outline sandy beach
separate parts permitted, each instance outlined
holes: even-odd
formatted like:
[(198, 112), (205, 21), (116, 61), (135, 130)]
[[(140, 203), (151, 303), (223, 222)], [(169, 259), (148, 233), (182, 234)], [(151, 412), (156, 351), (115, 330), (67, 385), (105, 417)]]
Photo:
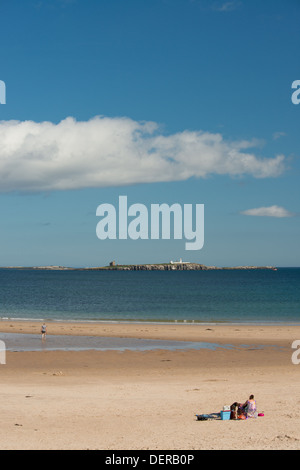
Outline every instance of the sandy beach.
[[(48, 322), (48, 341), (52, 335), (93, 335), (97, 336), (211, 342), (220, 344), (217, 349), (132, 351), (48, 351), (22, 352), (6, 351), (6, 364), (0, 365), (2, 400), (1, 420), (2, 428), (0, 449), (83, 449), (128, 450), (269, 449), (300, 449), (300, 417), (299, 406), (300, 366), (292, 363), (292, 342), (300, 338), (300, 326), (284, 325), (228, 325), (164, 324), (56, 323)], [(224, 421), (217, 419), (197, 421), (195, 414), (217, 413), (226, 405), (245, 401), (251, 393), (255, 395), (259, 411), (265, 416), (243, 421)], [(40, 334), (40, 322), (0, 321), (0, 332), (7, 333)]]

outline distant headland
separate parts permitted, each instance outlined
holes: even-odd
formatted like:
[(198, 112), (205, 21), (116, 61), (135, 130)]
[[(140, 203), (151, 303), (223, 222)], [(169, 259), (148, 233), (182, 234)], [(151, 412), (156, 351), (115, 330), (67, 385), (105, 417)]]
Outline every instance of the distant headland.
[(116, 271), (162, 271), (205, 270), (243, 270), (266, 269), (277, 270), (277, 268), (273, 266), (242, 266), (226, 267), (208, 266), (203, 264), (183, 261), (181, 259), (178, 261), (171, 261), (167, 263), (133, 264), (119, 265), (114, 261), (110, 262), (108, 266), (90, 267), (80, 267), (82, 268), (48, 265), (50, 266), (34, 266), (30, 267), (20, 266), (5, 266), (0, 269), (20, 269), (43, 270), (49, 270), (53, 271), (57, 270), (62, 271), (66, 270), (71, 271), (77, 270), (84, 271), (98, 271), (102, 270), (105, 271), (109, 270)]

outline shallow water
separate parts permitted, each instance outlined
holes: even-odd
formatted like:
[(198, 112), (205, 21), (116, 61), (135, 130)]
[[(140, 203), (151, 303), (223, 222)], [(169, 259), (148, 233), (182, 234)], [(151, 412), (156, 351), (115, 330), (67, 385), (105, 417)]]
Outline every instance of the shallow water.
[(172, 341), (147, 339), (108, 337), (59, 335), (48, 335), (46, 340), (42, 341), (41, 336), (32, 334), (6, 333), (0, 333), (0, 340), (4, 341), (6, 351), (26, 351), (59, 350), (71, 351), (90, 350), (98, 350), (102, 351), (113, 350), (123, 351), (126, 350), (141, 351), (162, 349), (167, 350), (190, 349), (207, 349), (214, 350), (219, 347), (226, 348), (232, 347), (229, 345), (221, 345), (216, 343), (204, 342)]

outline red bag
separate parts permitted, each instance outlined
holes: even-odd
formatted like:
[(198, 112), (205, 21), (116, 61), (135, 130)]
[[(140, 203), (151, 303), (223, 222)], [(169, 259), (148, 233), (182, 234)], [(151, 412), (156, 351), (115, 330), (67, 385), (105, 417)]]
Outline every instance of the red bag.
[(243, 414), (241, 414), (238, 416), (238, 420), (239, 419), (245, 420), (246, 418), (247, 417)]

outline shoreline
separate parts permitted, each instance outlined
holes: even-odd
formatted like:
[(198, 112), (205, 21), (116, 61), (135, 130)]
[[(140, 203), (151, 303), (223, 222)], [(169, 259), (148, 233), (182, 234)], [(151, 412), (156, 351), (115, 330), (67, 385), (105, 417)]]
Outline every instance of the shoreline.
[(83, 324), (100, 325), (105, 324), (136, 325), (177, 325), (202, 326), (213, 325), (228, 326), (232, 325), (257, 326), (278, 326), (282, 325), (289, 326), (300, 326), (300, 320), (296, 321), (292, 320), (288, 321), (278, 320), (269, 320), (271, 321), (264, 320), (260, 321), (256, 320), (250, 321), (245, 320), (243, 321), (234, 320), (206, 321), (182, 320), (153, 320), (145, 319), (147, 320), (140, 319), (126, 320), (120, 319), (116, 320), (110, 319), (55, 319), (51, 319), (47, 317), (39, 318), (2, 317), (0, 317), (0, 323), (15, 322), (26, 323), (30, 322), (35, 323), (48, 322), (52, 324)]
[(220, 267), (218, 266), (209, 266), (198, 263), (179, 261), (181, 262), (157, 263), (127, 264), (125, 265), (111, 264), (108, 266), (84, 267), (70, 267), (57, 265), (37, 266), (1, 266), (0, 269), (32, 270), (61, 271), (174, 271), (178, 270), (182, 271), (189, 270), (197, 271), (202, 270), (206, 271), (207, 270), (273, 270), (277, 271), (277, 266), (255, 266), (253, 265)]
[[(79, 322), (47, 321), (47, 335), (93, 336), (97, 337), (128, 338), (160, 340), (171, 341), (206, 342), (210, 342), (222, 344), (229, 343), (234, 345), (251, 343), (252, 344), (290, 344), (296, 339), (300, 339), (300, 324), (292, 324), (278, 323), (274, 324), (216, 323), (143, 323), (138, 322), (134, 323), (112, 322)], [(41, 321), (25, 320), (0, 320), (0, 332), (7, 333), (40, 334)]]

